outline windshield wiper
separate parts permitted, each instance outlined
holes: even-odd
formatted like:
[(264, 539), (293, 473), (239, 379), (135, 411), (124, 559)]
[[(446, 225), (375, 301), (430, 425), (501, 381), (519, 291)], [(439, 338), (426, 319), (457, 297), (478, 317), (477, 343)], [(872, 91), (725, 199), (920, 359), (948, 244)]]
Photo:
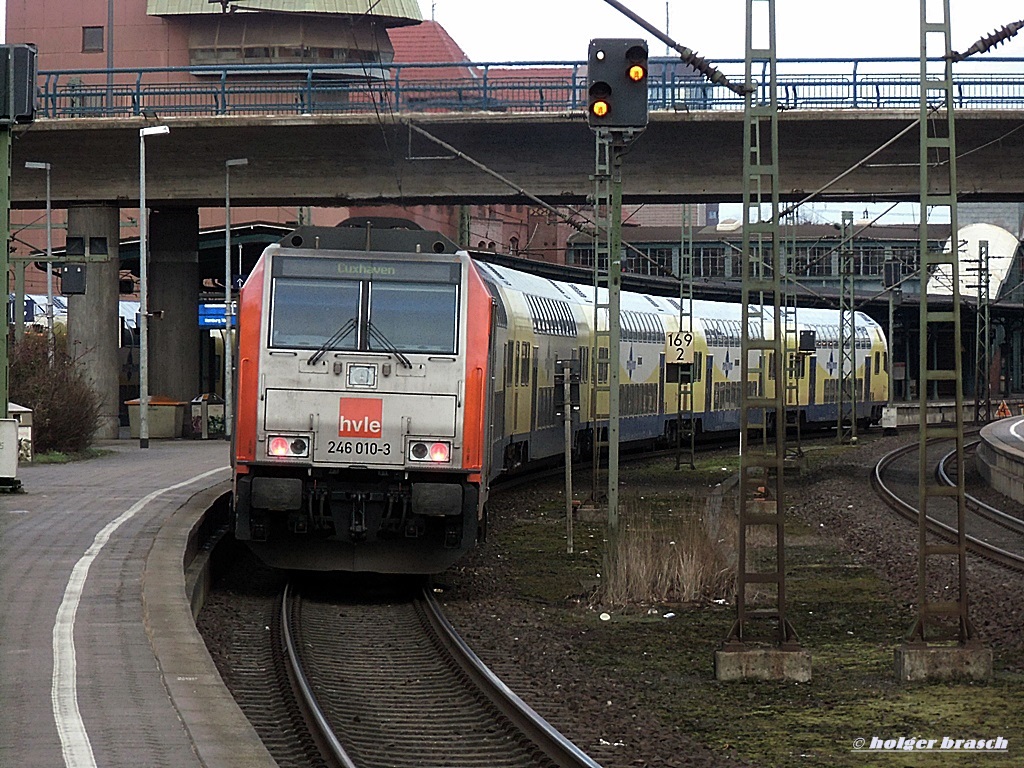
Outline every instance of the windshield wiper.
[(369, 320), (367, 324), (370, 337), (375, 340), (388, 351), (394, 354), (403, 366), (410, 370), (413, 366), (409, 359), (394, 346), (381, 331), (378, 330)]
[(315, 365), (331, 347), (338, 343), (351, 333), (356, 328), (356, 323), (354, 318), (350, 318), (309, 357), (307, 361), (307, 365)]

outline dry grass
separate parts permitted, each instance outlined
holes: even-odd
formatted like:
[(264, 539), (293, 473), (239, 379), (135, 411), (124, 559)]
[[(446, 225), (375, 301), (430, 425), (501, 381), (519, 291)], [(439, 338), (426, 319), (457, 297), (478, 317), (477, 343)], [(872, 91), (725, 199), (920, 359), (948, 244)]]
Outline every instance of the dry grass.
[(695, 602), (717, 599), (732, 599), (735, 579), (735, 524), (730, 515), (722, 515), (719, 507), (693, 502), (681, 511), (657, 513), (640, 499), (628, 497), (622, 501), (621, 525), (609, 545), (599, 598), (602, 604), (613, 606)]

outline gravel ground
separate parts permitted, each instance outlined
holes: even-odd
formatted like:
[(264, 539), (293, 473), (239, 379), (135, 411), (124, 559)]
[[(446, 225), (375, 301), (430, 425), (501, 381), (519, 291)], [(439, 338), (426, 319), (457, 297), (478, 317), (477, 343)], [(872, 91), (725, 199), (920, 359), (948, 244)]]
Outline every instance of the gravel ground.
[[(739, 749), (703, 738), (700, 723), (740, 715), (735, 711), (718, 712), (711, 656), (722, 635), (710, 638), (700, 649), (678, 648), (676, 654), (695, 657), (702, 676), (698, 682), (712, 692), (706, 713), (671, 714), (685, 676), (674, 678), (661, 667), (647, 669), (635, 659), (607, 662), (615, 647), (593, 648), (598, 641), (612, 647), (596, 614), (604, 608), (590, 604), (585, 579), (577, 593), (538, 598), (538, 587), (520, 588), (543, 574), (524, 573), (524, 568), (537, 568), (512, 555), (521, 551), (522, 542), (509, 539), (522, 533), (522, 520), (539, 520), (543, 510), (559, 492), (561, 482), (554, 480), (511, 492), (493, 502), (490, 539), (460, 566), (445, 575), (447, 589), (442, 599), (453, 623), (482, 658), (537, 711), (605, 767), (789, 765), (788, 759), (758, 761)], [(881, 610), (899, 614), (896, 621), (911, 625), (916, 594), (916, 526), (897, 517), (869, 488), (869, 471), (884, 453), (918, 438), (906, 435), (864, 438), (858, 447), (835, 451), (812, 446), (809, 451), (811, 471), (786, 486), (801, 541), (810, 539), (832, 548), (854, 568), (863, 568), (878, 577), (875, 599)], [(1024, 626), (1020, 599), (1023, 578), (972, 558), (968, 569), (973, 621), (984, 643), (995, 650), (1000, 674), (1020, 673)], [(693, 606), (650, 606), (657, 619), (673, 609), (692, 617)], [(630, 469), (622, 473), (628, 487)], [(659, 491), (645, 484), (646, 494)], [(840, 752), (850, 753), (848, 740)]]

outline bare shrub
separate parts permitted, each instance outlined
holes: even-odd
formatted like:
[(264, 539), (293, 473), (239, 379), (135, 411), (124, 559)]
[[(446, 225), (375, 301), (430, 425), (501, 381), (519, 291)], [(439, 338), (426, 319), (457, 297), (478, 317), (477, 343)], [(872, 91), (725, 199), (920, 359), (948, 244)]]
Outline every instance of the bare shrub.
[(33, 410), (33, 441), (35, 451), (41, 453), (53, 451), (65, 453), (78, 453), (88, 448), (99, 425), (99, 399), (86, 380), (81, 368), (66, 352), (65, 336), (56, 336), (52, 365), (48, 359), (46, 335), (27, 332), (21, 340), (12, 344), (9, 357), (9, 399)]
[(705, 515), (705, 504), (693, 502), (683, 510), (656, 515), (638, 498), (623, 500), (620, 527), (610, 542), (600, 598), (604, 604), (618, 605), (683, 602), (730, 598), (734, 589), (735, 571), (734, 535), (728, 534), (729, 521), (718, 514)]

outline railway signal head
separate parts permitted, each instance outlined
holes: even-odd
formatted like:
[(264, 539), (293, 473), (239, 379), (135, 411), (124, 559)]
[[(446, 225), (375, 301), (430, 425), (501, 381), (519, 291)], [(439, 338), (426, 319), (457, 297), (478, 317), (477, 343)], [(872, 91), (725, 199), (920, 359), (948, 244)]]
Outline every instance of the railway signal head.
[(639, 39), (595, 39), (590, 42), (588, 58), (588, 123), (591, 128), (644, 129), (648, 121), (648, 49), (646, 41)]

